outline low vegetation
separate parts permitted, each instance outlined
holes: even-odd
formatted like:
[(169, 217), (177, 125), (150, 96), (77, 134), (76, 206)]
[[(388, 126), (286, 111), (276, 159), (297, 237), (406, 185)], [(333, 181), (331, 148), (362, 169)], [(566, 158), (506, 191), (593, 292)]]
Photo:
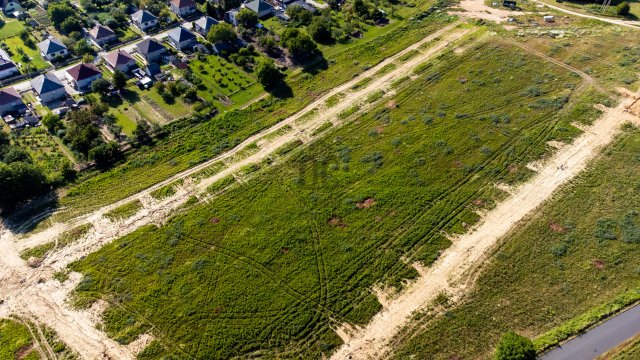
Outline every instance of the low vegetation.
[(506, 239), (478, 280), (476, 289), (456, 307), (447, 310), (446, 316), (422, 317), (428, 327), (397, 348), (397, 359), (412, 356), (437, 359), (461, 358), (489, 358), (502, 332), (513, 330), (535, 337), (545, 334), (534, 341), (538, 349), (554, 344), (562, 337), (571, 335), (610, 312), (637, 299), (640, 293), (638, 274), (640, 267), (640, 223), (637, 218), (640, 204), (636, 171), (640, 149), (640, 130), (627, 127), (626, 133), (614, 144), (608, 147), (588, 171), (567, 187), (537, 214)]
[[(417, 275), (402, 259), (430, 264), (450, 242), (441, 234), (462, 232), (478, 218), (475, 211), (499, 196), (492, 185), (496, 182), (515, 183), (530, 176), (525, 164), (547, 153), (546, 140), (555, 139), (559, 125), (565, 126), (565, 101), (553, 101), (559, 97), (573, 98), (563, 84), (580, 82), (564, 69), (529, 56), (508, 44), (483, 44), (463, 56), (449, 53), (395, 94), (395, 108), (382, 104), (301, 151), (291, 150), (288, 161), (265, 169), (247, 183), (229, 188), (208, 204), (195, 204), (162, 227), (146, 226), (71, 265), (71, 269), (85, 274), (74, 296), (77, 305), (87, 306), (100, 297), (113, 305), (105, 312), (105, 328), (111, 337), (126, 344), (148, 329), (161, 335), (140, 357), (159, 358), (168, 354), (211, 358), (253, 354), (306, 357), (327, 354), (341, 342), (332, 328), (339, 323), (364, 324), (381, 306), (369, 290), (377, 282), (401, 290), (406, 279)], [(540, 96), (513, 99), (517, 89), (535, 84), (540, 88)], [(523, 113), (522, 108), (537, 106), (540, 99), (550, 99), (549, 104)], [(446, 74), (464, 74), (469, 80), (464, 83)], [(229, 184), (211, 189), (214, 194)], [(498, 60), (506, 58), (513, 60), (506, 64)], [(503, 80), (517, 77), (517, 82)]]

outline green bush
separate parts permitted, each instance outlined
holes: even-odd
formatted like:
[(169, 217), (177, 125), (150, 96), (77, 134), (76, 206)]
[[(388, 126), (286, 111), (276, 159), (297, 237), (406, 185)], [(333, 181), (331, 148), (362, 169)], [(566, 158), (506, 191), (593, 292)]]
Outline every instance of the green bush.
[(626, 16), (629, 15), (630, 11), (630, 6), (628, 2), (626, 1), (625, 1), (616, 6), (616, 10), (617, 14), (622, 16)]
[(494, 357), (495, 360), (536, 360), (536, 352), (531, 340), (511, 331), (504, 334), (503, 335), (496, 349)]

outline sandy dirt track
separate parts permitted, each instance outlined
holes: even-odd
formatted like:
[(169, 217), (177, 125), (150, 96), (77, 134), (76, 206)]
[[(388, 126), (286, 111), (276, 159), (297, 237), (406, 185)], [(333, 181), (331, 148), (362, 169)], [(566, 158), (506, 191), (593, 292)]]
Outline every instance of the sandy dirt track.
[[(149, 336), (145, 334), (142, 339), (129, 346), (120, 345), (95, 327), (100, 321), (101, 307), (85, 310), (73, 310), (67, 302), (69, 294), (80, 280), (80, 274), (71, 274), (71, 279), (62, 284), (52, 279), (55, 271), (63, 269), (70, 263), (99, 249), (106, 244), (145, 225), (163, 223), (168, 218), (193, 195), (204, 198), (207, 186), (248, 164), (260, 161), (288, 142), (298, 139), (308, 143), (315, 139), (309, 133), (328, 121), (339, 124), (338, 114), (356, 104), (363, 105), (369, 95), (380, 89), (389, 90), (393, 82), (411, 73), (415, 67), (441, 53), (472, 30), (457, 28), (458, 24), (454, 23), (436, 32), (321, 97), (301, 111), (270, 128), (252, 137), (227, 153), (169, 179), (140, 193), (64, 223), (57, 224), (46, 230), (23, 239), (19, 239), (7, 229), (0, 228), (0, 248), (4, 249), (0, 255), (0, 299), (5, 300), (0, 306), (0, 317), (18, 315), (46, 325), (56, 331), (60, 339), (85, 359), (133, 359), (142, 348), (141, 343), (147, 343)], [(64, 231), (90, 222), (94, 226), (83, 238), (46, 256), (39, 267), (32, 269), (19, 257), (20, 251), (53, 241)], [(160, 201), (151, 198), (150, 192), (178, 179), (188, 179), (199, 171), (218, 161), (231, 159), (253, 141), (260, 143), (260, 149), (256, 154), (234, 161), (229, 161), (225, 170), (199, 182), (188, 181), (172, 196)], [(141, 200), (143, 208), (125, 221), (112, 222), (103, 215), (109, 211), (136, 199)], [(339, 104), (329, 108), (325, 105), (327, 99), (336, 94), (345, 94)], [(287, 125), (293, 126), (293, 131), (274, 137), (270, 135)], [(355, 91), (351, 87), (368, 76), (374, 79)], [(375, 74), (392, 62), (396, 67), (383, 75)], [(412, 51), (417, 51), (416, 55), (403, 62), (399, 58)], [(304, 115), (306, 120), (298, 122)]]
[(512, 229), (529, 214), (545, 202), (557, 190), (585, 169), (591, 159), (596, 157), (601, 149), (612, 141), (624, 122), (640, 123), (637, 118), (625, 110), (636, 101), (634, 97), (624, 101), (615, 108), (610, 109), (571, 144), (562, 148), (542, 166), (534, 178), (514, 190), (510, 196), (493, 210), (487, 213), (482, 222), (469, 233), (453, 240), (453, 243), (432, 266), (424, 270), (416, 281), (404, 292), (394, 299), (363, 328), (354, 330), (346, 327), (338, 331), (346, 337), (346, 343), (333, 355), (332, 359), (383, 359), (389, 352), (387, 345), (403, 326), (407, 325), (415, 312), (425, 309), (436, 296), (443, 292), (453, 295), (463, 293), (468, 285), (466, 277), (468, 273), (483, 262), (496, 244)]

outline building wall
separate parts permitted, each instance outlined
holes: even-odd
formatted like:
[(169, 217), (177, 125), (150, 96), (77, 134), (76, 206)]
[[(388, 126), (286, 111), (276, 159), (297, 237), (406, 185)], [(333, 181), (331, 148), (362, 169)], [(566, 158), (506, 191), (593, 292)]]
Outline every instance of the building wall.
[(58, 57), (65, 57), (68, 55), (68, 51), (66, 49), (50, 54), (47, 55), (43, 54), (42, 55), (46, 60), (51, 61), (52, 61)]
[(0, 79), (2, 79), (10, 77), (15, 75), (19, 73), (19, 70), (15, 67), (13, 67), (13, 68), (0, 71)]
[(156, 26), (157, 26), (158, 22), (157, 20), (155, 20), (151, 21), (142, 23), (135, 22), (136, 26), (142, 30), (145, 31)]
[(64, 88), (63, 88), (43, 94), (40, 95), (41, 100), (44, 102), (50, 102), (50, 101), (62, 98), (65, 96), (66, 92)]
[(84, 79), (80, 81), (76, 82), (74, 80), (74, 84), (75, 82), (78, 89), (86, 90), (84, 89), (89, 89), (93, 81), (102, 78), (102, 74), (98, 74), (90, 78)]
[(18, 107), (22, 102), (21, 100), (16, 100), (15, 102), (7, 104), (1, 105), (0, 106), (0, 115), (6, 115), (4, 114), (12, 111)]
[(152, 62), (159, 61), (162, 56), (162, 55), (166, 53), (166, 50), (160, 50), (152, 53), (148, 53), (145, 58), (147, 61)]

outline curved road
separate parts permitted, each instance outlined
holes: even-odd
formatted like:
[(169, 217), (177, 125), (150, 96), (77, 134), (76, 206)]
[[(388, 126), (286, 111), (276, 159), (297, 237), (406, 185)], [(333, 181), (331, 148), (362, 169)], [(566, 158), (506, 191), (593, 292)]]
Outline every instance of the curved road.
[(637, 305), (627, 311), (623, 312), (579, 336), (541, 356), (539, 360), (588, 360), (593, 359), (613, 348), (630, 338), (640, 333), (640, 305)]

